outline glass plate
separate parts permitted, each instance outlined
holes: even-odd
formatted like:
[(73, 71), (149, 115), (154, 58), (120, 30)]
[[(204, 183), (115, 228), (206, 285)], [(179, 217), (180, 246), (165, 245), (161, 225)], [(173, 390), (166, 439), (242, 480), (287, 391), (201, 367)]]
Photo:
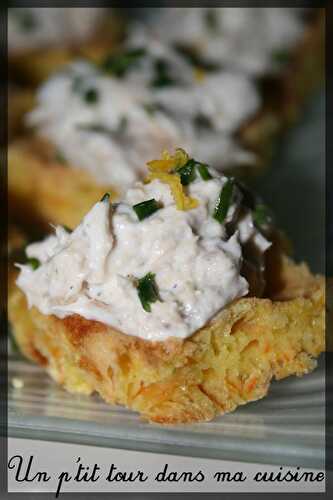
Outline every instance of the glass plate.
[(235, 412), (202, 424), (164, 426), (145, 422), (135, 413), (118, 406), (105, 404), (97, 395), (91, 397), (69, 394), (50, 379), (41, 368), (18, 357), (11, 357), (9, 365), (9, 435), (14, 436), (130, 449), (215, 458), (266, 463), (324, 468), (325, 420), (325, 402), (324, 359), (320, 360), (319, 366), (312, 374), (302, 378), (292, 378), (273, 383), (268, 397), (239, 408)]
[[(98, 396), (88, 397), (69, 394), (55, 384), (42, 370), (19, 357), (12, 355), (9, 361), (9, 385), (8, 420), (10, 436), (42, 439), (129, 449), (261, 463), (324, 468), (325, 449), (325, 388), (324, 357), (320, 359), (317, 371), (300, 379), (293, 377), (273, 384), (267, 398), (240, 408), (233, 413), (216, 419), (212, 422), (192, 425), (164, 426), (146, 423), (135, 413), (118, 406), (106, 405)], [(302, 124), (290, 132), (273, 165), (261, 179), (257, 179), (255, 185), (265, 200), (275, 211), (279, 225), (284, 228), (295, 243), (296, 257), (307, 260), (315, 272), (323, 271), (324, 263), (325, 164), (324, 155), (324, 96), (322, 92), (310, 104)]]

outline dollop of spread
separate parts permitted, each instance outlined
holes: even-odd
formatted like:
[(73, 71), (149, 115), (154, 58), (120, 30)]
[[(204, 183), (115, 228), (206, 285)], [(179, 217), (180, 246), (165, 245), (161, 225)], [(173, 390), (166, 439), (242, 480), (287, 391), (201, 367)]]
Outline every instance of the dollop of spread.
[(143, 166), (150, 158), (159, 156), (163, 150), (183, 146), (193, 157), (207, 161), (217, 170), (255, 163), (255, 155), (243, 147), (235, 137), (237, 129), (260, 108), (261, 101), (255, 85), (247, 76), (231, 71), (219, 71), (197, 75), (197, 70), (173, 50), (153, 38), (147, 38), (145, 31), (135, 32), (122, 52), (109, 57), (99, 64), (77, 61), (49, 79), (38, 92), (36, 108), (27, 116), (27, 124), (36, 128), (38, 133), (52, 142), (70, 165), (89, 170), (98, 183), (114, 185), (122, 193), (134, 182), (141, 179), (144, 174)]
[[(99, 321), (126, 334), (154, 341), (163, 341), (171, 337), (186, 338), (202, 327), (222, 309), (233, 301), (250, 293), (261, 296), (263, 289), (265, 266), (265, 252), (271, 245), (255, 222), (256, 206), (246, 200), (247, 194), (236, 182), (193, 160), (183, 153), (173, 156), (165, 155), (163, 161), (150, 163), (150, 169), (155, 175), (144, 183), (136, 183), (117, 204), (111, 206), (107, 196), (95, 204), (79, 225), (71, 232), (59, 226), (52, 235), (41, 242), (30, 244), (26, 251), (30, 264), (21, 265), (17, 283), (26, 295), (29, 307), (34, 306), (45, 315), (53, 314), (61, 319), (76, 313), (89, 320)], [(168, 182), (172, 176), (179, 176), (184, 196), (194, 201), (193, 206), (177, 207), (177, 199)], [(252, 272), (247, 274), (245, 262), (250, 262), (250, 267), (257, 277), (252, 283)]]

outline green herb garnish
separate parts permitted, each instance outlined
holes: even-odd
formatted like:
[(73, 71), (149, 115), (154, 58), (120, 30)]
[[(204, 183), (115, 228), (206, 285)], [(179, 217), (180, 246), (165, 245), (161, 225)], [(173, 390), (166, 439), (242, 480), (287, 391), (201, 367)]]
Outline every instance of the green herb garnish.
[(277, 63), (278, 64), (286, 64), (290, 61), (291, 55), (291, 54), (289, 51), (285, 50), (274, 50), (271, 55), (273, 62)]
[(80, 94), (81, 96), (87, 104), (94, 104), (98, 101), (99, 97), (98, 91), (96, 88), (92, 87), (87, 88), (85, 84), (84, 78), (80, 75), (74, 75), (72, 80), (72, 84), (71, 86), (72, 92), (77, 93), (75, 94)]
[(100, 202), (109, 202), (110, 198), (110, 193), (105, 193), (101, 199), (100, 198)]
[(146, 51), (144, 48), (128, 49), (122, 53), (118, 54), (111, 54), (105, 58), (101, 65), (101, 69), (105, 72), (111, 74), (120, 78), (123, 77), (130, 68), (138, 64), (142, 57), (146, 55)]
[(86, 103), (91, 104), (95, 104), (98, 100), (99, 97), (98, 94), (97, 90), (94, 88), (90, 88), (84, 92), (84, 99)]
[(196, 177), (196, 173), (195, 168), (196, 164), (195, 160), (191, 159), (187, 161), (187, 162), (184, 166), (176, 170), (176, 174), (180, 175), (181, 183), (183, 185), (187, 185), (194, 181)]
[(155, 60), (154, 67), (155, 75), (151, 83), (151, 87), (163, 87), (175, 85), (175, 80), (170, 74), (170, 69), (169, 65), (167, 61), (161, 58)]
[(151, 312), (151, 304), (159, 300), (159, 295), (157, 286), (155, 280), (155, 274), (149, 273), (142, 278), (137, 280), (137, 285), (138, 295), (142, 305), (143, 309), (147, 312)]
[(143, 220), (151, 215), (157, 211), (161, 208), (161, 206), (155, 199), (151, 199), (137, 204), (133, 206), (133, 210), (134, 210), (137, 216), (140, 221)]
[(229, 178), (222, 188), (221, 192), (216, 204), (215, 210), (213, 216), (218, 222), (222, 224), (226, 217), (231, 203), (234, 185), (234, 180)]
[(72, 233), (74, 231), (66, 225), (64, 225), (62, 226), (64, 230), (68, 233)]
[(212, 179), (212, 177), (210, 174), (206, 165), (197, 161), (193, 159), (189, 159), (185, 165), (175, 171), (180, 176), (181, 180), (181, 184), (185, 186), (193, 182), (196, 178), (196, 170), (198, 170), (201, 178), (206, 181)]
[(202, 179), (206, 181), (212, 179), (212, 175), (209, 173), (207, 165), (202, 163), (197, 163), (197, 168)]
[(266, 205), (262, 204), (257, 204), (252, 214), (254, 223), (259, 227), (270, 223), (272, 218), (271, 217), (270, 211)]
[(35, 270), (40, 267), (41, 263), (40, 262), (37, 258), (32, 257), (27, 259), (26, 263), (31, 266), (33, 270)]

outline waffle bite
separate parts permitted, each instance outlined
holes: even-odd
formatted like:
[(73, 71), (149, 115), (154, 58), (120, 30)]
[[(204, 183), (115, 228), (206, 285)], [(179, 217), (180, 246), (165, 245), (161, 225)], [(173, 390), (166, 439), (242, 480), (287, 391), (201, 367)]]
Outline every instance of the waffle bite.
[(316, 358), (324, 349), (324, 279), (312, 275), (305, 264), (298, 265), (287, 256), (285, 241), (274, 227), (265, 207), (235, 180), (221, 176), (179, 149), (174, 156), (167, 154), (160, 160), (150, 162), (147, 183), (135, 185), (117, 205), (110, 205), (108, 195), (96, 203), (73, 232), (58, 226), (55, 235), (27, 247), (28, 264), (21, 267), (16, 286), (9, 291), (9, 316), (17, 344), (26, 356), (39, 364), (68, 391), (89, 394), (97, 391), (105, 401), (125, 406), (140, 413), (147, 420), (162, 423), (184, 423), (208, 421), (241, 405), (265, 397), (272, 380), (294, 375), (302, 376), (316, 368)]

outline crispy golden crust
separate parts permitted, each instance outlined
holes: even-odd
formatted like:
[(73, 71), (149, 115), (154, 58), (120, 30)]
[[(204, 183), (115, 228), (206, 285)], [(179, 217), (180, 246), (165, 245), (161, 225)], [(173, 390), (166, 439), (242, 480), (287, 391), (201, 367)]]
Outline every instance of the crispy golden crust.
[(8, 147), (8, 185), (9, 211), (11, 219), (31, 227), (34, 221), (39, 229), (45, 228), (49, 229), (49, 223), (68, 225), (71, 229), (80, 223), (82, 218), (96, 201), (106, 192), (115, 193), (111, 186), (99, 186), (88, 173), (82, 169), (70, 168), (65, 164), (61, 163), (54, 148), (50, 143), (37, 138), (16, 141)]
[(151, 342), (126, 335), (98, 322), (89, 321), (77, 315), (62, 320), (52, 316), (44, 316), (34, 308), (28, 311), (25, 297), (16, 287), (11, 290), (9, 296), (9, 315), (18, 345), (26, 356), (45, 367), (55, 380), (70, 391), (88, 394), (97, 391), (107, 402), (121, 404), (138, 412), (148, 420), (163, 423), (185, 423), (211, 420), (217, 415), (232, 411), (238, 406), (264, 397), (273, 378), (280, 379), (294, 374), (301, 376), (313, 370), (316, 365), (315, 359), (324, 349), (324, 283), (322, 278), (313, 276), (304, 264), (299, 267), (282, 254), (271, 257), (278, 262), (274, 269), (279, 269), (280, 279), (275, 280), (273, 272), (269, 286), (273, 291), (270, 299), (246, 298), (237, 300), (222, 311), (213, 321), (186, 340), (170, 339), (165, 342)]

